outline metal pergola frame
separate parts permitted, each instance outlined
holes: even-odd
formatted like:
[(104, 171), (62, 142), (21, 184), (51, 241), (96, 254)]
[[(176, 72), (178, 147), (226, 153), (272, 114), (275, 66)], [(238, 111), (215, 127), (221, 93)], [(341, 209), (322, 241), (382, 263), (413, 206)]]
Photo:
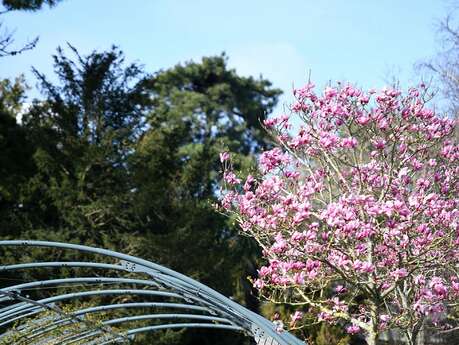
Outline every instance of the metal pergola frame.
[[(99, 255), (111, 260), (116, 259), (119, 263), (95, 262), (75, 262), (67, 261), (22, 263), (0, 266), (0, 272), (45, 268), (87, 268), (102, 271), (116, 271), (120, 274), (133, 273), (149, 277), (147, 279), (97, 276), (54, 279), (30, 282), (13, 285), (0, 289), (0, 304), (9, 304), (0, 308), (0, 329), (7, 329), (0, 336), (0, 342), (14, 332), (20, 335), (17, 344), (44, 344), (40, 337), (62, 327), (81, 322), (88, 327), (78, 333), (65, 336), (59, 340), (62, 345), (81, 344), (96, 345), (130, 342), (137, 334), (167, 329), (201, 328), (229, 330), (243, 333), (251, 337), (260, 345), (302, 345), (306, 344), (289, 333), (284, 331), (279, 333), (272, 322), (238, 304), (210, 288), (184, 275), (162, 266), (136, 257), (100, 248), (65, 243), (24, 240), (0, 241), (0, 247), (37, 247), (75, 251)], [(129, 303), (104, 304), (67, 312), (63, 311), (59, 306), (59, 302), (77, 300), (88, 297), (119, 296), (136, 296), (141, 302)], [(83, 285), (87, 286), (117, 284), (117, 289), (84, 290), (76, 292), (55, 294), (43, 299), (33, 300), (22, 292), (31, 289), (62, 288)], [(99, 325), (92, 324), (85, 319), (91, 313), (104, 313), (108, 315), (112, 310), (133, 310), (151, 310), (152, 312), (122, 317), (104, 319)], [(139, 327), (124, 328), (122, 333), (116, 331), (111, 326), (146, 320), (160, 320), (161, 323)], [(26, 320), (32, 316), (46, 323), (33, 328), (23, 323), (15, 330), (8, 329), (12, 324)], [(46, 311), (51, 311), (59, 316), (58, 318), (40, 317)], [(151, 297), (165, 299), (166, 301), (151, 301)], [(181, 320), (176, 323), (162, 323), (175, 320)], [(123, 284), (136, 287), (123, 288)], [(155, 309), (168, 310), (155, 313)]]

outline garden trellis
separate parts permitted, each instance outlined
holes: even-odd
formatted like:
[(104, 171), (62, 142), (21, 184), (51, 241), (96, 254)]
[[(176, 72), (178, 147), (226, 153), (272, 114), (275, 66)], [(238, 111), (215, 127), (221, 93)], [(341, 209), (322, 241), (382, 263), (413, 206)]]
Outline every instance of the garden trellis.
[[(17, 247), (24, 251), (28, 248), (50, 249), (64, 252), (72, 251), (91, 255), (98, 258), (90, 261), (71, 261), (23, 262), (0, 266), (1, 274), (31, 270), (71, 270), (72, 276), (81, 271), (93, 272), (93, 276), (75, 276), (18, 283), (13, 278), (14, 284), (4, 287), (4, 280), (0, 294), (0, 343), (6, 342), (13, 344), (42, 344), (53, 343), (56, 331), (69, 326), (78, 324), (84, 327), (76, 327), (70, 332), (59, 334), (59, 344), (101, 344), (128, 343), (135, 338), (137, 334), (167, 329), (202, 328), (241, 332), (253, 338), (258, 345), (300, 345), (304, 343), (287, 332), (278, 332), (272, 322), (253, 312), (206, 286), (188, 277), (157, 264), (132, 256), (108, 250), (73, 244), (38, 241), (0, 241), (0, 248)], [(89, 299), (95, 304), (69, 311), (61, 307), (67, 303)], [(129, 297), (135, 300), (105, 303), (107, 297)], [(102, 315), (100, 322), (93, 322), (87, 317), (98, 313)], [(140, 321), (153, 323), (140, 326), (127, 326)], [(33, 298), (27, 294), (39, 292), (40, 298)], [(127, 315), (111, 314), (128, 311)], [(116, 286), (111, 289), (105, 286)], [(106, 276), (99, 272), (107, 272)]]

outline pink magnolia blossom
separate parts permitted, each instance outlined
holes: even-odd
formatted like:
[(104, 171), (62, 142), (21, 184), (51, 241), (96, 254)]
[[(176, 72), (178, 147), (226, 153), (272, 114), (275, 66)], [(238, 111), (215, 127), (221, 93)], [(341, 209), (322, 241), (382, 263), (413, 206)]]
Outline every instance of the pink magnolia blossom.
[(390, 315), (385, 314), (381, 314), (383, 315), (380, 315), (380, 320), (385, 323), (386, 323), (391, 319)]
[(304, 314), (304, 313), (299, 311), (295, 311), (295, 313), (291, 315), (291, 319), (292, 323), (296, 323), (296, 322), (301, 320), (303, 318)]
[(351, 325), (346, 327), (346, 332), (350, 334), (356, 334), (360, 332), (361, 330), (359, 326), (355, 325)]
[(219, 156), (220, 156), (220, 162), (222, 163), (230, 159), (230, 154), (227, 152), (221, 152)]
[[(384, 329), (396, 327), (407, 334), (428, 316), (439, 324), (459, 295), (459, 278), (456, 273), (459, 263), (459, 145), (453, 134), (458, 122), (436, 114), (425, 102), (426, 87), (409, 89), (407, 93), (392, 88), (364, 91), (350, 85), (338, 85), (317, 93), (312, 83), (294, 91), (297, 103), (291, 108), (293, 114), (267, 120), (265, 124), (279, 141), (278, 147), (264, 152), (259, 157), (259, 173), (250, 175), (243, 183), (234, 171), (226, 170), (223, 177), (227, 188), (222, 194), (222, 206), (237, 219), (244, 233), (253, 237), (262, 245), (266, 264), (260, 268), (255, 287), (273, 299), (283, 290), (293, 304), (310, 304), (311, 311), (322, 321), (348, 324), (347, 333), (363, 333), (369, 344), (374, 344), (377, 334)], [(298, 114), (302, 122), (296, 133), (289, 123)]]

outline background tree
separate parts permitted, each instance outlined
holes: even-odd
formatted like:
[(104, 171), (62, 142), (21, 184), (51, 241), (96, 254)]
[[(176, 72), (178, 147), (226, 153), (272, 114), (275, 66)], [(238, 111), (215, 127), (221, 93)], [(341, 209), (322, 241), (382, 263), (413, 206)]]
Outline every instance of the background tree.
[(439, 36), (440, 50), (436, 56), (429, 61), (419, 64), (418, 68), (425, 71), (434, 79), (434, 83), (438, 86), (448, 109), (454, 117), (458, 117), (459, 109), (459, 29), (456, 17), (456, 12), (453, 12), (441, 22), (439, 26)]
[[(103, 53), (94, 52), (83, 58), (71, 47), (77, 59), (76, 63), (65, 57), (61, 48), (54, 57), (55, 69), (61, 85), (52, 85), (39, 71), (34, 71), (41, 84), (45, 99), (35, 101), (22, 118), (22, 128), (27, 134), (27, 139), (33, 147), (33, 160), (36, 172), (22, 187), (22, 208), (19, 226), (24, 233), (32, 232), (34, 237), (41, 237), (40, 228), (47, 234), (67, 234), (67, 239), (78, 240), (101, 245), (115, 234), (123, 231), (129, 233), (131, 218), (126, 207), (129, 203), (131, 185), (126, 161), (139, 135), (143, 113), (147, 104), (147, 97), (142, 85), (144, 76), (137, 65), (124, 66), (122, 54), (115, 48)], [(10, 235), (14, 234), (8, 226), (2, 233)]]
[(43, 8), (43, 6), (47, 6), (52, 7), (56, 5), (63, 0), (2, 0), (2, 4), (5, 10), (4, 11), (22, 10), (29, 11), (37, 11)]
[[(0, 15), (13, 11), (21, 10), (26, 11), (37, 11), (43, 8), (43, 6), (47, 6), (52, 7), (58, 4), (62, 0), (2, 0), (2, 8), (0, 8)], [(1, 21), (0, 23), (0, 29), (2, 29), (2, 33), (0, 35), (0, 57), (15, 55), (34, 48), (38, 42), (39, 38), (37, 37), (23, 45), (21, 48), (10, 48), (14, 43), (14, 32), (5, 27)]]
[(32, 157), (33, 149), (26, 137), (26, 131), (17, 122), (16, 117), (20, 116), (23, 111), (23, 105), (25, 89), (26, 87), (22, 78), (18, 78), (13, 82), (9, 80), (2, 80), (0, 83), (0, 149), (1, 153), (0, 158), (0, 224), (3, 229), (9, 229), (11, 234), (19, 232), (17, 218), (23, 206), (20, 198), (21, 192), (21, 188), (34, 173), (34, 166), (32, 162)]
[[(280, 91), (272, 88), (267, 80), (240, 77), (226, 66), (226, 56), (204, 58), (200, 63), (189, 63), (149, 76), (136, 64), (126, 64), (118, 48), (82, 56), (70, 45), (71, 59), (60, 48), (53, 58), (58, 83), (51, 83), (47, 77), (34, 69), (44, 98), (35, 100), (24, 114), (20, 126), (14, 120), (18, 111), (12, 111), (10, 125), (24, 134), (25, 145), (17, 146), (26, 150), (25, 158), (30, 167), (22, 181), (17, 174), (18, 192), (0, 210), (8, 220), (0, 235), (4, 238), (31, 238), (74, 242), (94, 245), (142, 256), (187, 274), (254, 308), (258, 305), (245, 278), (255, 272), (255, 261), (259, 255), (258, 249), (246, 238), (239, 238), (230, 222), (213, 210), (212, 203), (217, 201), (219, 172), (219, 150), (228, 147), (240, 152), (239, 159), (241, 166), (248, 167), (252, 161), (251, 154), (268, 145), (268, 139), (262, 135), (260, 123), (275, 105)], [(222, 337), (220, 332), (205, 333), (191, 330), (184, 332), (165, 332), (155, 340), (157, 344), (172, 342), (180, 344), (242, 344), (246, 339), (241, 336)]]
[[(135, 201), (136, 213), (140, 222), (137, 229), (148, 238), (142, 251), (142, 255), (188, 275), (243, 303), (256, 310), (258, 303), (246, 279), (248, 275), (256, 274), (255, 263), (260, 251), (250, 239), (238, 237), (234, 227), (227, 219), (214, 211), (212, 205), (217, 200), (219, 173), (219, 151), (228, 147), (239, 153), (238, 163), (248, 168), (253, 162), (251, 154), (268, 145), (268, 137), (262, 132), (261, 122), (275, 105), (280, 91), (272, 88), (268, 80), (241, 77), (226, 66), (226, 56), (222, 56), (205, 58), (200, 62), (189, 62), (155, 74), (149, 82), (153, 109), (147, 117), (148, 128), (140, 140), (132, 161), (135, 184)], [(234, 338), (223, 339), (216, 334), (182, 341), (195, 344), (234, 343)]]

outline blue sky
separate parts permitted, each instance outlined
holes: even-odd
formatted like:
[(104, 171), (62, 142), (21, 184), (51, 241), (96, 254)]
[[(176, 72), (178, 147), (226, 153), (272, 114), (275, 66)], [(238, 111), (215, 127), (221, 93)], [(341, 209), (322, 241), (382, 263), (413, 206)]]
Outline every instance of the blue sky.
[(323, 85), (328, 81), (347, 80), (364, 87), (382, 87), (394, 74), (405, 87), (416, 83), (419, 77), (413, 70), (413, 65), (434, 55), (438, 48), (437, 24), (450, 10), (448, 1), (436, 0), (263, 0), (228, 1), (208, 0), (65, 0), (56, 7), (33, 13), (17, 12), (3, 15), (6, 25), (15, 30), (18, 44), (39, 34), (41, 40), (35, 49), (13, 58), (5, 58), (0, 61), (0, 77), (13, 77), (24, 72), (31, 86), (35, 84), (30, 72), (31, 65), (48, 75), (52, 70), (51, 55), (58, 46), (70, 42), (84, 54), (96, 49), (106, 49), (115, 43), (124, 51), (129, 61), (138, 61), (150, 72), (170, 67), (177, 63), (225, 51), (229, 57), (229, 65), (244, 75), (262, 75), (287, 92), (281, 103), (289, 103), (292, 84), (299, 86), (306, 81), (309, 69), (316, 84)]

